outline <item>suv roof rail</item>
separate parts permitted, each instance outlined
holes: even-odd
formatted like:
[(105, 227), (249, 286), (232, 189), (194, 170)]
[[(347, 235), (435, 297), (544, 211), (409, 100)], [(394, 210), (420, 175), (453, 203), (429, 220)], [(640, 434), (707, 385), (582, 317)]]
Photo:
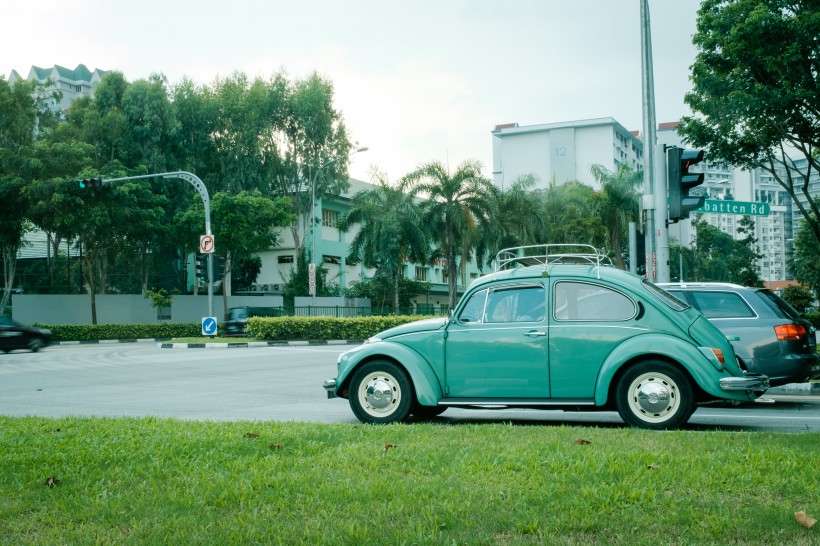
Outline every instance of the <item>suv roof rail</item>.
[(551, 265), (564, 264), (588, 264), (596, 267), (596, 274), (600, 278), (600, 265), (612, 266), (611, 260), (598, 249), (591, 245), (583, 244), (540, 244), (507, 248), (498, 252), (495, 259), (495, 272), (517, 266), (532, 266), (543, 265), (545, 270)]
[(662, 287), (669, 286), (674, 286), (683, 288), (690, 287), (712, 287), (735, 288), (749, 288), (735, 283), (721, 282), (712, 282), (685, 281), (681, 282), (654, 283)]

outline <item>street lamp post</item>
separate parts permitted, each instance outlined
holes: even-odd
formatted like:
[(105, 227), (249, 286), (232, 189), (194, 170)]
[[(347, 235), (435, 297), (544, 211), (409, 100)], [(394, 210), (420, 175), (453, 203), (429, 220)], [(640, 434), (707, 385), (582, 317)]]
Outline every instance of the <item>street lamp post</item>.
[[(316, 250), (315, 224), (316, 220), (315, 214), (316, 200), (315, 192), (318, 175), (322, 168), (337, 161), (342, 158), (337, 157), (319, 165), (314, 174), (311, 186), (311, 209), (310, 232), (311, 244), (309, 274), (309, 280), (310, 294), (312, 297), (312, 307), (315, 307), (316, 301), (316, 282), (315, 278), (316, 266), (315, 260)], [(361, 146), (343, 157), (349, 157), (354, 154), (367, 151), (369, 148), (366, 146)]]

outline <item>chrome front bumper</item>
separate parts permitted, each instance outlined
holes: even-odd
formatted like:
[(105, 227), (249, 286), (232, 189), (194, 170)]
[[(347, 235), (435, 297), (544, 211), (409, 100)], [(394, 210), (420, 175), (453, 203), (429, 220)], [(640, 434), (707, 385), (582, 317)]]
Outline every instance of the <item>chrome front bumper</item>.
[(326, 390), (328, 399), (337, 398), (336, 391), (336, 378), (332, 378), (330, 379), (326, 379), (323, 383), (323, 388)]
[(721, 390), (728, 391), (766, 391), (769, 387), (769, 380), (767, 376), (750, 376), (746, 377), (735, 377), (721, 378), (719, 383)]

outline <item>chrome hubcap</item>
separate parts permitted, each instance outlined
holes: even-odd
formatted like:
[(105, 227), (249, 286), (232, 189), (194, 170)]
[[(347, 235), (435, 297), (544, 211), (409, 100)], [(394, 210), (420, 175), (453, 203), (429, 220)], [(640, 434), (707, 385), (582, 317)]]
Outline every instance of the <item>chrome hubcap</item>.
[(645, 373), (636, 378), (630, 385), (629, 394), (630, 392), (629, 403), (633, 414), (645, 421), (658, 423), (663, 422), (672, 417), (676, 412), (680, 405), (677, 385), (673, 380), (664, 374), (658, 373)]
[(381, 372), (368, 375), (362, 382), (360, 392), (360, 400), (364, 409), (373, 415), (384, 416), (391, 413), (397, 408), (401, 398), (401, 393), (396, 379), (389, 374)]

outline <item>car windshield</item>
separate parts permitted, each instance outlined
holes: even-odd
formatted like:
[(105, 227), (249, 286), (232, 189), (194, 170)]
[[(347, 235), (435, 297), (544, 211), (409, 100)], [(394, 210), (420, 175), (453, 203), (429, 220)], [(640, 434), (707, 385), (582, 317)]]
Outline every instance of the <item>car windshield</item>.
[(684, 310), (690, 306), (686, 303), (648, 280), (644, 279), (642, 282), (645, 287), (658, 298), (671, 308), (678, 311)]
[(801, 317), (800, 313), (784, 300), (774, 293), (767, 289), (762, 289), (758, 291), (758, 293), (763, 301), (779, 315), (793, 319)]

